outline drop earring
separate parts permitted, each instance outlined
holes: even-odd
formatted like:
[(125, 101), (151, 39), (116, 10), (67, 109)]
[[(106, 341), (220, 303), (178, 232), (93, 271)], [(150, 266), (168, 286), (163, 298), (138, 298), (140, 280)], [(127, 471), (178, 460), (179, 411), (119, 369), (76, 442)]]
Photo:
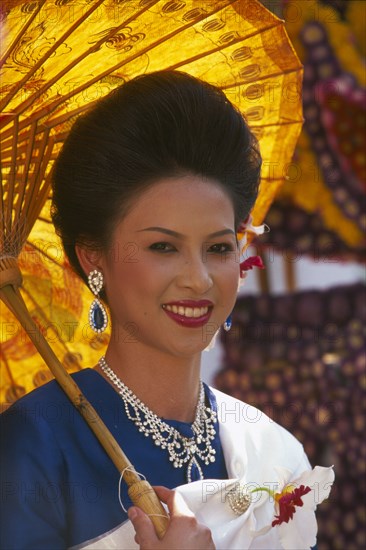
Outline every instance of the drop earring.
[(230, 314), (227, 318), (225, 322), (224, 323), (223, 327), (226, 332), (227, 332), (231, 329), (232, 323), (232, 315)]
[(88, 278), (88, 283), (90, 288), (92, 292), (96, 297), (93, 301), (90, 307), (89, 312), (89, 323), (93, 331), (97, 333), (102, 333), (107, 326), (108, 322), (108, 318), (107, 313), (105, 308), (99, 299), (99, 292), (102, 290), (104, 281), (102, 271), (94, 270), (89, 273)]

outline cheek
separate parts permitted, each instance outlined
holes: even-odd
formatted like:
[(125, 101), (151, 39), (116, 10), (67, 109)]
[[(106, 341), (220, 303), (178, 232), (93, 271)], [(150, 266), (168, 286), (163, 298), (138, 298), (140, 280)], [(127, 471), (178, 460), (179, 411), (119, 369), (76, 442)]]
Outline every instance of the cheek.
[(161, 262), (156, 262), (148, 261), (142, 255), (130, 261), (126, 261), (116, 267), (111, 273), (111, 282), (113, 286), (121, 292), (125, 293), (126, 298), (133, 295), (150, 295), (154, 292), (158, 292), (160, 287), (164, 285), (164, 281), (168, 279), (169, 271)]
[(238, 288), (240, 277), (240, 268), (238, 262), (232, 262), (232, 263), (225, 265), (225, 269), (220, 270), (220, 274), (216, 277), (219, 277), (216, 279), (219, 284), (222, 291), (225, 295), (225, 301), (232, 300), (235, 302), (237, 295)]
[(240, 275), (240, 263), (238, 260), (237, 255), (229, 258), (224, 262), (223, 269), (224, 273), (223, 275), (229, 284), (237, 285)]
[(234, 301), (236, 301), (239, 287), (240, 278), (239, 274), (239, 270), (237, 270), (232, 276), (230, 279), (230, 283), (228, 283), (228, 292), (229, 292), (233, 295), (234, 299)]

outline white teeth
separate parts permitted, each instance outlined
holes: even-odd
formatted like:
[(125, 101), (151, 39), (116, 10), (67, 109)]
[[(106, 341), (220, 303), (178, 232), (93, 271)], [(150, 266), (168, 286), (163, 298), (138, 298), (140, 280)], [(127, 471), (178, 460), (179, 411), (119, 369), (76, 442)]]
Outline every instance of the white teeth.
[(197, 318), (207, 314), (209, 308), (208, 307), (196, 308), (188, 307), (186, 308), (182, 306), (170, 305), (163, 305), (164, 309), (183, 316)]

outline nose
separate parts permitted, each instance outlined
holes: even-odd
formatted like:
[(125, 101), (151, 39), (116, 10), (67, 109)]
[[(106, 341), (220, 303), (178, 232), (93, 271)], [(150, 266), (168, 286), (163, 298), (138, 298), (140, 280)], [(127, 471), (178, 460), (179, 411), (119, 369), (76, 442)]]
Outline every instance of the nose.
[(182, 288), (188, 288), (194, 291), (198, 295), (203, 295), (213, 286), (213, 282), (208, 264), (204, 259), (201, 254), (198, 254), (193, 257), (186, 258), (182, 265), (177, 279), (178, 285)]

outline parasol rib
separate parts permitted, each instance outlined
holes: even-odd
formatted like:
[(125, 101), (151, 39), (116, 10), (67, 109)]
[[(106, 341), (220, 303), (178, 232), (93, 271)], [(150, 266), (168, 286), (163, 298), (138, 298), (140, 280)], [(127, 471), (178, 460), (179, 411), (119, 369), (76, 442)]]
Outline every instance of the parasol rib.
[[(267, 27), (261, 28), (260, 31), (256, 31), (245, 36), (245, 38), (241, 37), (236, 38), (231, 40), (225, 47), (218, 46), (206, 53), (210, 54), (222, 51), (227, 47), (231, 46), (235, 44), (239, 44), (244, 41), (246, 41), (251, 38), (261, 33), (281, 26), (281, 22), (278, 22)], [(170, 69), (175, 70), (187, 64), (194, 62), (202, 57), (202, 55), (198, 54), (196, 56), (192, 56), (188, 58), (181, 62), (176, 63), (176, 64), (169, 67)], [(219, 86), (224, 90), (225, 86)]]
[(32, 158), (33, 167), (33, 171), (28, 171), (26, 183), (27, 191), (25, 198), (23, 210), (25, 216), (29, 224), (34, 225), (36, 217), (32, 218), (30, 212), (31, 204), (37, 211), (41, 203), (40, 202), (40, 197), (39, 193), (42, 188), (43, 178), (37, 178), (40, 171), (41, 165), (46, 160), (43, 156), (46, 147), (49, 134), (49, 130), (46, 130), (41, 137), (41, 139), (37, 143), (37, 155)]
[[(19, 81), (17, 85), (9, 96), (8, 101), (5, 97), (3, 104), (0, 103), (0, 110), (3, 110), (12, 98), (14, 94), (18, 92), (27, 81), (44, 63), (57, 49), (80, 25), (84, 21), (102, 4), (103, 4), (105, 0), (99, 0), (96, 4), (70, 27), (67, 32), (63, 34), (39, 61), (35, 64), (30, 72), (23, 79)], [(47, 82), (47, 85), (42, 87), (38, 93), (43, 93), (68, 72), (82, 61), (99, 49), (102, 44), (109, 38), (113, 37), (117, 32), (125, 27), (136, 18), (136, 13), (134, 16), (126, 20), (121, 24), (113, 29), (108, 35), (102, 38), (93, 46), (74, 60), (55, 76)], [(30, 106), (34, 100), (31, 95), (26, 101), (19, 105), (19, 109), (16, 113), (20, 114)], [(139, 12), (142, 13), (147, 10), (143, 9)], [(65, 96), (62, 96), (62, 103), (63, 101)]]
[[(28, 223), (32, 223), (31, 227), (33, 226), (44, 203), (45, 198), (44, 194), (48, 192), (49, 187), (44, 180), (44, 177), (39, 177), (39, 174), (44, 175), (47, 166), (49, 162), (53, 146), (53, 140), (48, 140), (50, 129), (46, 128), (44, 132), (41, 142), (39, 143), (38, 158), (36, 162), (36, 166), (34, 172), (31, 176), (29, 183), (29, 190), (26, 197), (25, 209), (28, 214)], [(47, 146), (47, 151), (44, 153)]]
[[(14, 154), (11, 160), (10, 170), (9, 174), (7, 190), (7, 206), (5, 214), (5, 231), (9, 234), (11, 233), (12, 221), (12, 207), (15, 187), (15, 183), (16, 165), (17, 154)], [(12, 141), (12, 147), (14, 151), (17, 151), (17, 145), (18, 123), (18, 118), (14, 118), (14, 133)]]
[[(272, 79), (277, 76), (281, 76), (285, 74), (291, 74), (302, 73), (302, 68), (296, 67), (297, 68), (292, 68), (284, 70), (278, 71), (261, 76), (260, 78), (256, 77), (251, 78), (243, 80), (236, 80), (235, 82), (238, 86), (248, 84), (252, 82), (261, 82), (267, 80)], [(221, 89), (226, 90), (230, 89), (232, 86), (232, 84), (230, 84), (226, 86), (225, 85), (221, 86)]]
[[(32, 303), (43, 322), (43, 330), (46, 329), (47, 333), (50, 328), (52, 332), (56, 337), (58, 342), (65, 352), (70, 353), (70, 351), (65, 342), (59, 337), (59, 333), (54, 329), (54, 324), (50, 318), (45, 314), (44, 309), (37, 301), (34, 297), (23, 285), (23, 290), (26, 296)], [(75, 360), (74, 364), (80, 371), (83, 368), (77, 360)], [(52, 261), (55, 261), (49, 256), (47, 257)]]
[[(36, 72), (44, 63), (57, 49), (64, 40), (69, 36), (79, 27), (80, 23), (87, 19), (105, 0), (98, 0), (89, 10), (85, 12), (83, 16), (75, 22), (61, 38), (56, 41), (53, 45), (46, 53), (16, 85), (0, 104), (0, 111), (3, 111), (16, 93), (24, 86), (31, 76), (33, 76)], [(34, 100), (32, 96), (25, 102), (22, 105), (26, 104), (26, 109)], [(26, 25), (19, 34), (21, 36), (28, 26)], [(40, 6), (39, 11), (40, 11), (42, 6)], [(22, 109), (18, 112), (21, 113)]]
[(21, 215), (21, 209), (25, 196), (27, 185), (27, 180), (28, 172), (30, 168), (35, 140), (37, 125), (32, 123), (31, 128), (29, 134), (29, 138), (26, 143), (26, 156), (24, 164), (23, 175), (20, 186), (21, 189), (19, 193), (18, 205), (15, 211), (15, 218), (18, 219)]
[[(39, 13), (43, 6), (46, 2), (46, 0), (39, 0), (36, 8), (20, 30), (18, 34), (10, 45), (7, 51), (4, 52), (4, 54), (0, 60), (0, 69), (4, 65), (6, 61), (19, 43), (19, 41), (24, 34), (29, 28)], [(0, 111), (3, 110), (0, 106)], [(14, 87), (14, 92), (16, 89)]]

